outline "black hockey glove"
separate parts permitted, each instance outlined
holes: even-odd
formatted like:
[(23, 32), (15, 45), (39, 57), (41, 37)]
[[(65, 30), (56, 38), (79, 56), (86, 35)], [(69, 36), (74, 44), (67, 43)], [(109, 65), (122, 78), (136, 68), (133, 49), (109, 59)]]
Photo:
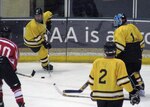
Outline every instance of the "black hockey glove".
[(129, 93), (130, 101), (130, 102), (132, 105), (137, 104), (141, 103), (140, 102), (140, 98), (137, 90), (133, 90), (133, 91)]
[(42, 43), (46, 49), (50, 49), (51, 48), (51, 44), (49, 42), (45, 41), (42, 42)]

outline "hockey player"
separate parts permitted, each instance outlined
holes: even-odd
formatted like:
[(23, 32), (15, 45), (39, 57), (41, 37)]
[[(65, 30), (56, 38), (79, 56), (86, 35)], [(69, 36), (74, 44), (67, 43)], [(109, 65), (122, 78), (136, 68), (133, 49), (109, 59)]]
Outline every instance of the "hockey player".
[(53, 70), (53, 66), (47, 62), (49, 62), (48, 59), (49, 61), (48, 53), (49, 55), (48, 51), (51, 47), (51, 45), (49, 41), (48, 40), (48, 35), (49, 31), (51, 28), (51, 20), (50, 20), (52, 17), (52, 13), (49, 11), (48, 11), (44, 13), (43, 12), (41, 8), (36, 8), (34, 14), (34, 19), (33, 19), (26, 25), (24, 39), (24, 44), (30, 48), (33, 52), (38, 53), (39, 58), (42, 66), (44, 68), (42, 69), (49, 70)]
[(140, 94), (141, 96), (145, 96), (144, 87), (144, 83), (142, 78), (140, 74), (140, 72), (142, 61), (142, 53), (144, 46), (144, 39), (139, 30), (134, 24), (127, 24), (127, 19), (125, 15), (125, 14), (120, 13), (116, 15), (115, 14), (114, 21), (114, 25), (117, 29), (114, 32), (114, 40), (116, 44), (117, 49), (117, 53), (116, 57), (123, 60), (125, 63), (127, 70), (127, 71), (130, 76), (130, 78), (132, 82), (133, 87), (138, 89), (140, 90)]
[(115, 58), (116, 52), (116, 47), (114, 42), (106, 42), (105, 46), (104, 44), (104, 49), (105, 57), (103, 58), (99, 58), (94, 61), (92, 70), (91, 71), (89, 77), (89, 81), (90, 87), (92, 91), (91, 94), (92, 100), (96, 100), (97, 102), (97, 106), (100, 107), (122, 107), (123, 103), (123, 99), (124, 97), (123, 92), (123, 88), (124, 88), (129, 92), (130, 98), (130, 102), (132, 105), (137, 104), (140, 102), (140, 98), (138, 94), (137, 90), (134, 90), (128, 77), (128, 76), (124, 62), (122, 60), (118, 59)]
[(14, 43), (10, 40), (9, 39), (11, 31), (10, 30), (7, 26), (4, 26), (0, 31), (0, 107), (4, 107), (3, 96), (2, 86), (3, 84), (2, 79), (6, 82), (11, 89), (15, 96), (16, 101), (19, 107), (25, 107), (24, 105), (24, 103), (25, 105), (24, 100), (21, 89), (21, 84), (15, 72), (17, 68), (15, 67), (17, 67), (18, 57), (18, 49), (15, 43)]

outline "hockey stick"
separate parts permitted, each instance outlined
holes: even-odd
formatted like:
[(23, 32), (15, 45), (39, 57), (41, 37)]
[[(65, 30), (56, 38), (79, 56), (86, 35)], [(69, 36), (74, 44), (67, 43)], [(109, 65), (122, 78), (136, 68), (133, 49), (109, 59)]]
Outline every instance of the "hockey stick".
[(53, 84), (58, 93), (65, 97), (70, 97), (83, 98), (90, 98), (92, 97), (86, 96), (74, 95), (69, 95), (60, 90), (57, 86), (55, 82), (54, 84)]
[(17, 72), (15, 73), (21, 76), (32, 78), (35, 74), (36, 73), (34, 69), (31, 74), (32, 75), (28, 75)]
[[(69, 97), (82, 98), (92, 98), (90, 96), (86, 96), (76, 95), (71, 95), (67, 94), (60, 90), (56, 84), (55, 82), (54, 84), (53, 84), (55, 88), (58, 93), (65, 97)], [(125, 101), (131, 100), (129, 98), (125, 98), (122, 100), (127, 100)]]
[(63, 90), (64, 93), (82, 93), (88, 85), (89, 84), (88, 80), (81, 88), (77, 90), (73, 90), (69, 89), (67, 90)]

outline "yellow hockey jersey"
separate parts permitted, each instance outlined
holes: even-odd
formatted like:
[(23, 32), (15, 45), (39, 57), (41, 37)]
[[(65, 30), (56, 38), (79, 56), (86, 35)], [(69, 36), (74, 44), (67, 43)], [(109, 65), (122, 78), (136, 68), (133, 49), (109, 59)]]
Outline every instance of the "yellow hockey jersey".
[(92, 99), (95, 100), (117, 100), (122, 99), (124, 98), (123, 89), (124, 88), (129, 92), (133, 91), (133, 89), (130, 81), (128, 77), (125, 65), (123, 61), (119, 59), (113, 58), (99, 58), (95, 60), (93, 64), (93, 67), (89, 76), (89, 82), (91, 90), (92, 90), (91, 95)]
[(127, 43), (133, 43), (140, 42), (140, 47), (143, 48), (144, 48), (144, 40), (142, 35), (138, 28), (134, 25), (132, 24), (125, 24), (127, 25), (123, 25), (118, 28), (114, 31), (114, 40), (116, 44), (117, 50), (117, 54), (118, 54), (122, 51), (124, 51)]
[(50, 11), (46, 11), (48, 12), (43, 13), (43, 24), (41, 23), (36, 22), (35, 19), (33, 19), (26, 25), (24, 37), (24, 44), (29, 47), (37, 47), (41, 46), (41, 43), (45, 40), (45, 36), (44, 35), (46, 32), (46, 23), (48, 20), (49, 22), (52, 16), (52, 13)]

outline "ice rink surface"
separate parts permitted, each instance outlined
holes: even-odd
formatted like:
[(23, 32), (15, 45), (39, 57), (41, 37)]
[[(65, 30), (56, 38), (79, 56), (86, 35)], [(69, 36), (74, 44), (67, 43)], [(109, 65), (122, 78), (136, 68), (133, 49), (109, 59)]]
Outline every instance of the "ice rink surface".
[[(19, 78), (22, 84), (22, 88), (23, 94), (25, 99), (26, 107), (96, 107), (96, 102), (92, 102), (90, 98), (73, 98), (61, 96), (56, 90), (53, 85), (53, 83), (56, 83), (58, 87), (62, 90), (67, 89), (78, 89), (87, 81), (92, 65), (91, 63), (52, 63), (54, 67), (54, 71), (51, 75), (45, 71), (44, 72), (41, 68), (40, 63), (19, 63), (18, 66), (18, 72), (30, 75), (33, 69), (37, 72), (36, 73), (35, 76), (31, 78), (20, 76), (18, 75)], [(141, 71), (141, 73), (145, 82), (146, 88), (146, 97), (142, 97), (141, 99), (141, 103), (138, 105), (133, 106), (136, 107), (150, 107), (150, 66), (148, 65), (143, 65)], [(7, 85), (4, 83), (3, 89), (4, 93), (4, 99), (5, 107), (18, 107), (16, 103), (15, 104), (15, 99), (13, 94)], [(88, 86), (83, 93), (77, 95), (80, 95), (89, 96), (90, 92), (90, 88)], [(124, 103), (123, 107), (133, 107), (130, 103), (129, 101), (124, 101)], [(45, 76), (45, 79), (40, 78)], [(123, 92), (126, 94), (127, 96), (127, 92)]]

